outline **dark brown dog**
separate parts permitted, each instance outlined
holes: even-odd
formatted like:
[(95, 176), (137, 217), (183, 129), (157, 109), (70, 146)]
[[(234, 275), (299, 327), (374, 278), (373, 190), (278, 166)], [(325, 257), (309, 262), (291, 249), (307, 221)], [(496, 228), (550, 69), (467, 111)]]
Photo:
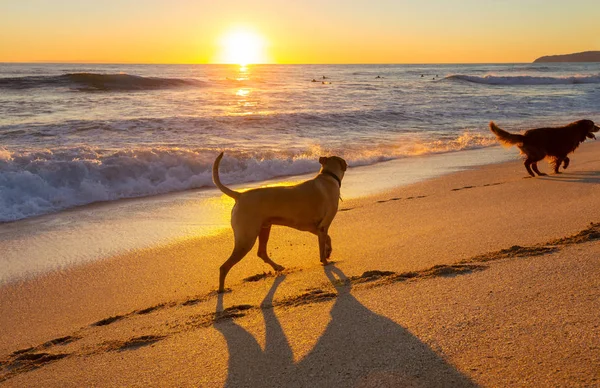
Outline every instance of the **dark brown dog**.
[(497, 137), (500, 142), (509, 145), (516, 145), (526, 157), (524, 164), (527, 171), (533, 178), (535, 176), (534, 172), (541, 176), (546, 174), (539, 171), (537, 166), (537, 162), (547, 157), (553, 165), (555, 173), (559, 173), (559, 168), (564, 161), (563, 169), (568, 167), (570, 160), (567, 155), (575, 150), (587, 138), (596, 139), (594, 133), (599, 131), (600, 127), (596, 126), (592, 120), (580, 120), (562, 127), (540, 128), (527, 130), (524, 134), (513, 134), (503, 130), (496, 126), (494, 122), (490, 122), (490, 129)]

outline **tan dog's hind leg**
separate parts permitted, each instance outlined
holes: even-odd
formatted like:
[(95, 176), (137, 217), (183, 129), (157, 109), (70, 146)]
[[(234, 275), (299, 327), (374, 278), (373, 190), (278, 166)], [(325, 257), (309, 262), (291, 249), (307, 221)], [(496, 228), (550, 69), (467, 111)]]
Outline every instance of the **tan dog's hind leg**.
[(232, 253), (228, 259), (220, 268), (219, 288), (218, 292), (221, 293), (225, 291), (225, 287), (224, 286), (226, 277), (231, 268), (236, 264), (251, 250), (255, 243), (260, 230), (260, 226), (249, 228), (233, 216), (232, 219), (232, 226), (234, 234), (234, 248)]
[(326, 258), (330, 258), (332, 251), (331, 237), (328, 235), (327, 234), (326, 243), (326, 254), (325, 252)]
[(229, 258), (220, 268), (219, 288), (218, 292), (221, 293), (225, 291), (225, 287), (224, 286), (226, 277), (231, 268), (236, 264), (251, 250), (255, 240), (250, 244), (246, 243), (240, 247), (237, 242), (231, 255)]
[(281, 271), (285, 269), (284, 267), (276, 263), (269, 258), (267, 251), (267, 243), (270, 235), (271, 225), (262, 227), (258, 237), (259, 243), (257, 254), (264, 262), (270, 265), (276, 271)]

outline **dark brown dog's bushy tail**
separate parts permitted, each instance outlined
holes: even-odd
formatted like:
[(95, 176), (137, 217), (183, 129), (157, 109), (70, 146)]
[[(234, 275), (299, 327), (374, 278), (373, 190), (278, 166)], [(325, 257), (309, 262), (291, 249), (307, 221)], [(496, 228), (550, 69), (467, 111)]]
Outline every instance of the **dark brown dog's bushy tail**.
[(524, 136), (519, 134), (513, 134), (503, 130), (500, 128), (492, 121), (489, 125), (490, 125), (490, 130), (495, 134), (499, 141), (507, 145), (523, 144), (524, 140)]
[(212, 175), (213, 181), (218, 188), (225, 194), (235, 200), (240, 196), (240, 193), (230, 189), (222, 184), (220, 180), (218, 171), (220, 162), (224, 154), (222, 151), (216, 159), (213, 165)]

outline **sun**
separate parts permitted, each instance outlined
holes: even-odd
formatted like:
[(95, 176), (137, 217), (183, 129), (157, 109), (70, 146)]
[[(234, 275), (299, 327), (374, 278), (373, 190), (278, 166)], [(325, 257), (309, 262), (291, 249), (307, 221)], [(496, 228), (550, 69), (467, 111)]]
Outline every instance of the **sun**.
[(236, 29), (225, 34), (221, 40), (221, 52), (217, 59), (217, 63), (232, 64), (238, 64), (243, 66), (251, 64), (258, 64), (268, 62), (268, 57), (266, 53), (266, 41), (262, 36), (252, 31), (245, 29)]

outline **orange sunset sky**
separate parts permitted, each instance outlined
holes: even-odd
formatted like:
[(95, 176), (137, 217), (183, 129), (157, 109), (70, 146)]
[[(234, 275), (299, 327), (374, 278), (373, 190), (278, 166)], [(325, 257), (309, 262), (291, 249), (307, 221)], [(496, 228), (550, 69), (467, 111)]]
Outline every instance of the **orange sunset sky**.
[(397, 0), (346, 1), (336, 0), (279, 1), (273, 0), (238, 1), (143, 0), (99, 1), (75, 0), (1, 0), (0, 5), (0, 62), (83, 62), (106, 63), (309, 63), (442, 63), (529, 62), (542, 55), (569, 53), (600, 49), (600, 0), (462, 0), (458, 1), (426, 0), (417, 1)]

